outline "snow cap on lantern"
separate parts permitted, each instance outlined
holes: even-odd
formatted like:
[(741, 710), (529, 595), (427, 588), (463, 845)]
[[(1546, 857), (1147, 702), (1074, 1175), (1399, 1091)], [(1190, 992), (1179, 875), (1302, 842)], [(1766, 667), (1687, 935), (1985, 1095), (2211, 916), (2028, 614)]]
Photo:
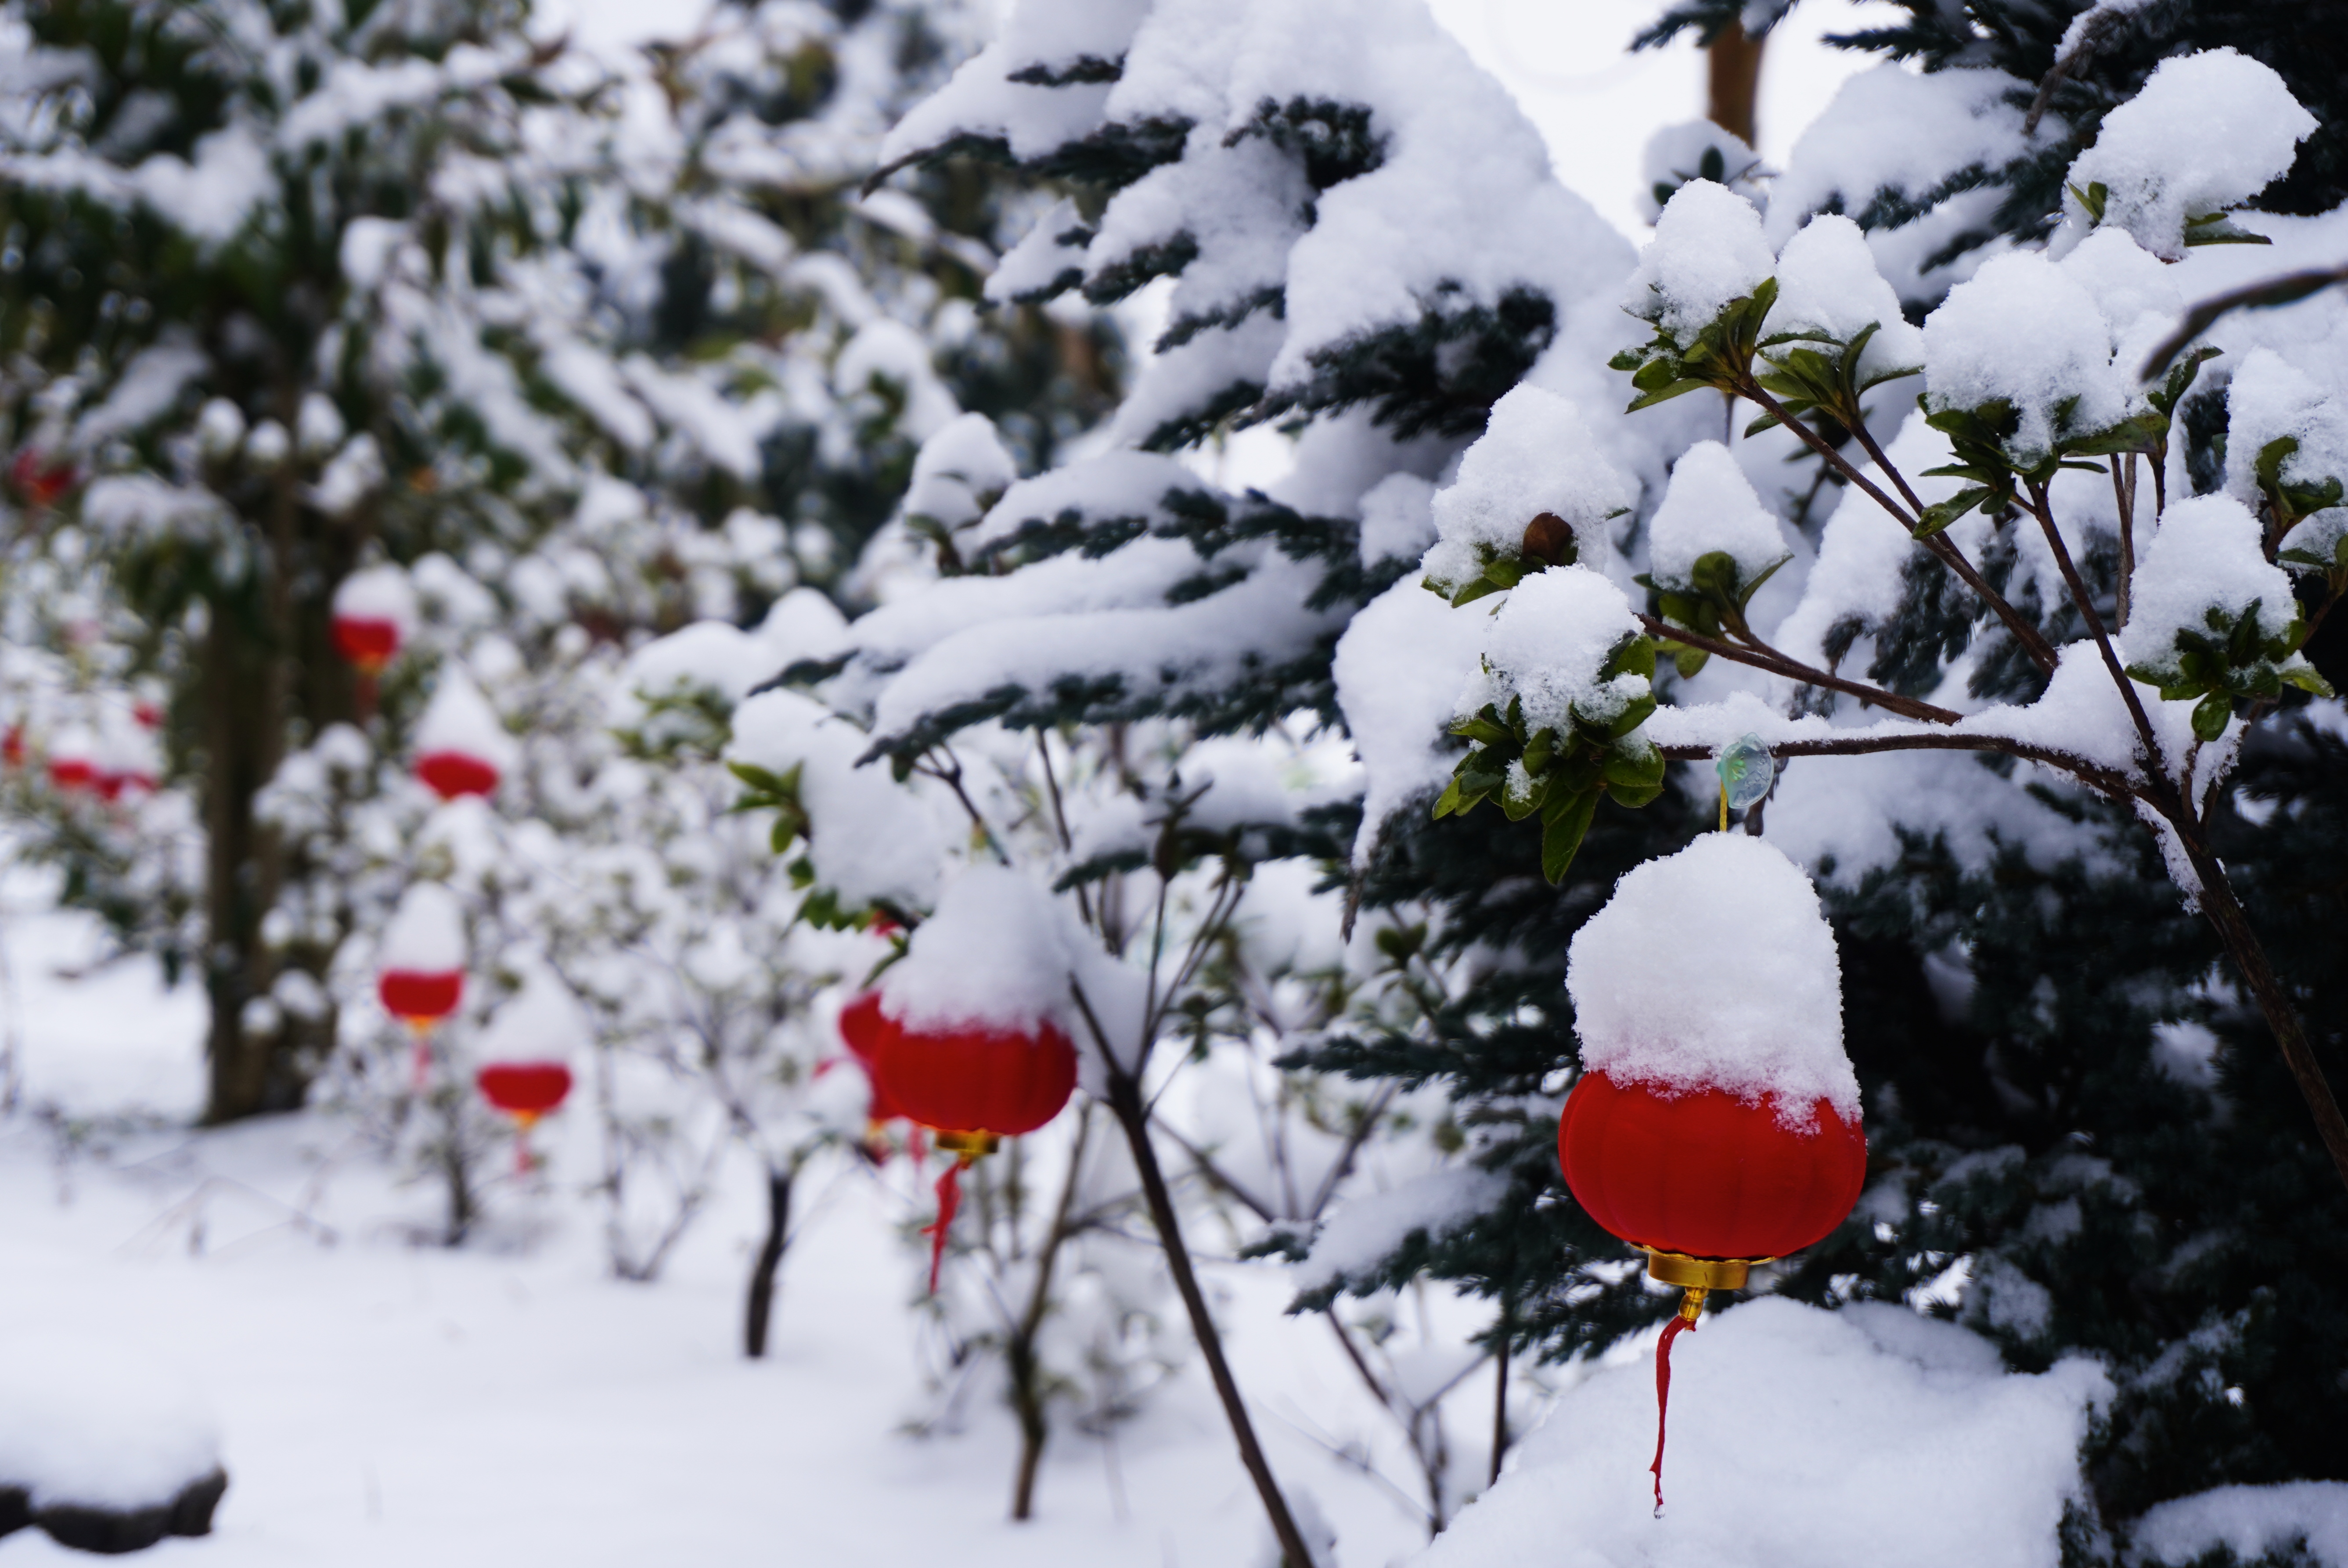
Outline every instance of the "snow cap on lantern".
[(463, 670), (452, 664), (443, 669), (435, 693), (418, 723), (415, 737), (417, 775), (445, 800), (469, 794), (489, 795), (518, 758), (518, 748), (475, 683)]
[(1810, 879), (1778, 850), (1746, 834), (1709, 834), (1674, 855), (1645, 862), (1623, 876), (1608, 904), (1581, 927), (1570, 946), (1567, 979), (1585, 1068), (1623, 1085), (1645, 1084), (1667, 1094), (1715, 1089), (1749, 1102), (1774, 1096), (1779, 1119), (1790, 1127), (1808, 1125), (1810, 1109), (1821, 1099), (1853, 1123), (1859, 1118), (1859, 1090), (1843, 1043), (1839, 963), (1835, 939)]
[(383, 564), (352, 573), (337, 588), (332, 600), (332, 634), (337, 652), (369, 674), (381, 671), (413, 638), (417, 621), (417, 600), (407, 573), (396, 565)]
[(104, 799), (114, 800), (127, 793), (152, 793), (158, 785), (160, 770), (160, 751), (152, 733), (130, 713), (109, 712), (101, 726), (91, 757), (91, 784)]
[(87, 725), (74, 724), (60, 730), (47, 748), (46, 768), (51, 784), (59, 790), (73, 791), (93, 787), (96, 779), (98, 738)]
[(461, 1000), (467, 950), (462, 907), (453, 892), (439, 883), (416, 883), (407, 889), (385, 931), (377, 954), (378, 991), (386, 1010), (412, 1023), (429, 1023), (454, 1012)]

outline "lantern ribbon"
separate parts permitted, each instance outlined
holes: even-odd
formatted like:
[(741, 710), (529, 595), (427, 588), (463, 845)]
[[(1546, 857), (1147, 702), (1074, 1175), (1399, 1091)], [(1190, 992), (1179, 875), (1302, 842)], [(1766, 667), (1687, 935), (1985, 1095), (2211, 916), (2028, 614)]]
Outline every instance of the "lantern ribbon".
[(1703, 1286), (1687, 1287), (1679, 1310), (1665, 1329), (1658, 1344), (1656, 1357), (1656, 1381), (1658, 1403), (1658, 1442), (1651, 1471), (1654, 1479), (1655, 1516), (1660, 1518), (1663, 1511), (1662, 1479), (1664, 1452), (1671, 1373), (1669, 1357), (1673, 1340), (1682, 1333), (1694, 1330), (1706, 1292)]
[(973, 1162), (974, 1155), (966, 1152), (957, 1156), (935, 1184), (938, 1209), (937, 1218), (932, 1225), (924, 1228), (922, 1233), (932, 1239), (932, 1253), (929, 1279), (929, 1291), (932, 1296), (936, 1292), (942, 1255), (950, 1228), (959, 1206), (959, 1178), (962, 1171)]

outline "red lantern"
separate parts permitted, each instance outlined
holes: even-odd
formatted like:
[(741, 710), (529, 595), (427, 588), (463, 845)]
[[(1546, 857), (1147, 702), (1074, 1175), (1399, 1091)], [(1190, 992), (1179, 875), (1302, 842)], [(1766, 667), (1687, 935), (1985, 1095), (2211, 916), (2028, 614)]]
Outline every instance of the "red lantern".
[(1047, 1020), (1023, 1030), (973, 1023), (908, 1028), (878, 1010), (873, 1011), (882, 1026), (873, 1042), (876, 1094), (884, 1094), (902, 1114), (935, 1131), (936, 1146), (957, 1156), (937, 1184), (939, 1216), (929, 1233), (933, 1241), (930, 1284), (934, 1293), (945, 1240), (958, 1204), (960, 1172), (998, 1146), (1001, 1138), (1030, 1132), (1050, 1122), (1066, 1104), (1076, 1085), (1077, 1063), (1074, 1046), (1064, 1032)]
[(875, 1125), (904, 1118), (906, 1113), (880, 1084), (875, 1063), (882, 1040), (893, 1027), (881, 1012), (879, 991), (868, 991), (850, 1002), (839, 1015), (838, 1029), (843, 1046), (862, 1071), (870, 1085), (869, 1121)]
[(26, 750), (25, 725), (20, 722), (9, 725), (4, 735), (0, 735), (0, 763), (12, 769), (21, 768), (26, 761)]
[(1649, 1276), (1684, 1289), (1682, 1304), (1657, 1347), (1658, 1443), (1653, 1469), (1659, 1511), (1672, 1342), (1696, 1324), (1708, 1290), (1743, 1288), (1752, 1266), (1798, 1251), (1832, 1233), (1857, 1204), (1866, 1175), (1866, 1143), (1861, 1127), (1820, 1098), (1788, 1127), (1775, 1094), (1749, 1102), (1715, 1088), (1672, 1091), (1591, 1071), (1577, 1083), (1560, 1119), (1560, 1163), (1575, 1198), (1600, 1225), (1647, 1255)]

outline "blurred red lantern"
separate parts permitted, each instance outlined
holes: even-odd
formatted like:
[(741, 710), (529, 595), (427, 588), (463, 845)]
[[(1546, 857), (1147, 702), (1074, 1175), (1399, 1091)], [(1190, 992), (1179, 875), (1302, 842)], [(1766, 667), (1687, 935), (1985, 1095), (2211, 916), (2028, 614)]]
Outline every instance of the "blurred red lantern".
[(1866, 1144), (1862, 1128), (1822, 1098), (1788, 1122), (1775, 1094), (1750, 1101), (1717, 1089), (1666, 1090), (1590, 1072), (1576, 1084), (1560, 1121), (1560, 1163), (1575, 1198), (1600, 1225), (1647, 1255), (1649, 1276), (1684, 1290), (1679, 1312), (1667, 1327), (1657, 1351), (1659, 1434), (1653, 1470), (1659, 1510), (1670, 1349), (1673, 1338), (1694, 1326), (1708, 1290), (1743, 1288), (1752, 1265), (1787, 1255), (1827, 1236), (1849, 1215), (1865, 1185)]
[(494, 793), (501, 777), (499, 768), (485, 759), (459, 751), (438, 751), (420, 755), (416, 769), (417, 776), (445, 801), (469, 795), (486, 796)]
[(905, 1116), (935, 1131), (936, 1146), (957, 1156), (936, 1184), (940, 1214), (931, 1231), (933, 1245), (930, 1283), (934, 1293), (947, 1233), (958, 1207), (960, 1172), (997, 1146), (1001, 1138), (1033, 1132), (1055, 1118), (1075, 1090), (1077, 1066), (1075, 1050), (1066, 1034), (1047, 1020), (1019, 1030), (969, 1023), (947, 1027), (907, 1027), (880, 1011), (873, 1010), (881, 1026), (872, 1037), (875, 1089)]
[(24, 724), (20, 722), (8, 726), (4, 735), (0, 735), (0, 763), (11, 769), (22, 768), (26, 757), (26, 743)]
[(486, 1102), (516, 1122), (515, 1158), (518, 1173), (527, 1176), (532, 1164), (528, 1134), (540, 1118), (558, 1109), (566, 1099), (574, 1081), (571, 1068), (561, 1061), (494, 1061), (480, 1067), (476, 1073), (476, 1084)]
[(366, 682), (370, 682), (398, 654), (411, 634), (417, 618), (414, 591), (405, 572), (394, 565), (380, 565), (353, 572), (339, 584), (332, 600), (330, 630), (336, 651), (357, 667)]
[(87, 729), (77, 725), (60, 733), (49, 748), (46, 769), (52, 785), (61, 792), (73, 793), (95, 788), (98, 774), (97, 738)]
[(431, 1059), (429, 1037), (435, 1026), (458, 1009), (464, 993), (467, 950), (462, 907), (449, 888), (436, 883), (418, 883), (407, 888), (386, 929), (378, 951), (378, 995), (386, 1010), (407, 1025), (414, 1038), (414, 1086), (420, 1091), (428, 1080)]
[(377, 674), (396, 657), (402, 644), (401, 629), (393, 621), (368, 618), (337, 616), (331, 622), (331, 633), (336, 651), (368, 675)]
[(436, 692), (416, 728), (417, 775), (444, 800), (493, 794), (515, 754), (515, 744), (478, 688), (459, 669), (446, 668)]
[(52, 505), (77, 481), (77, 472), (71, 463), (48, 461), (36, 448), (27, 447), (19, 451), (10, 466), (10, 477), (15, 487), (29, 507), (39, 510)]

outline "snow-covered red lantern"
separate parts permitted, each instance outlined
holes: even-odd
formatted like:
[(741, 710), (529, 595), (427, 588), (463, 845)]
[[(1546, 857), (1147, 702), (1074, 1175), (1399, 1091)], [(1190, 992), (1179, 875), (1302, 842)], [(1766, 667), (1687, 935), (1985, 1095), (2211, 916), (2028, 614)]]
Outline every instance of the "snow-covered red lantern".
[(92, 772), (88, 785), (103, 799), (112, 803), (128, 795), (154, 793), (160, 782), (160, 762), (154, 736), (132, 716), (111, 715), (102, 726), (92, 757)]
[(47, 749), (46, 770), (50, 784), (57, 790), (70, 794), (95, 789), (98, 767), (97, 735), (85, 725), (71, 725), (60, 731)]
[(935, 913), (911, 934), (905, 958), (883, 976), (870, 1035), (875, 1087), (903, 1116), (932, 1130), (937, 1148), (956, 1157), (938, 1181), (930, 1283), (934, 1292), (945, 1241), (958, 1204), (960, 1172), (997, 1147), (1002, 1138), (1034, 1132), (1057, 1116), (1074, 1091), (1077, 1073), (1076, 1050), (1056, 1017), (1066, 1005), (1071, 961), (1054, 906), (1039, 887), (1005, 868), (981, 867), (967, 871), (948, 888)]
[(20, 769), (26, 760), (27, 747), (25, 723), (20, 721), (8, 725), (4, 734), (0, 734), (0, 764), (11, 770)]
[(444, 800), (493, 794), (516, 757), (515, 744), (474, 682), (460, 670), (452, 665), (444, 670), (432, 700), (419, 722), (415, 735), (416, 775)]
[(454, 893), (438, 883), (419, 883), (408, 887), (386, 930), (377, 953), (377, 993), (385, 1009), (407, 1026), (415, 1039), (415, 1081), (419, 1089), (427, 1077), (431, 1060), (429, 1036), (435, 1026), (456, 1011), (463, 999), (467, 954), (463, 910)]
[(1863, 1188), (1867, 1162), (1857, 1082), (1842, 1044), (1839, 968), (1835, 941), (1808, 878), (1778, 851), (1747, 835), (1719, 833), (1632, 870), (1571, 942), (1568, 973), (1584, 1070), (1560, 1118), (1560, 1163), (1575, 1198), (1596, 1223), (1647, 1255), (1649, 1276), (1684, 1293), (1657, 1349), (1658, 1444), (1653, 1468), (1659, 1509), (1672, 1341), (1696, 1325), (1709, 1290), (1743, 1288), (1752, 1267), (1821, 1241), (1849, 1215)]
[(331, 633), (336, 651), (369, 680), (380, 674), (413, 637), (417, 618), (415, 594), (407, 574), (398, 567), (386, 564), (361, 569), (345, 578), (335, 591), (331, 610)]
[(590, 1025), (575, 998), (555, 976), (542, 970), (529, 976), (521, 990), (498, 1011), (479, 1040), (475, 1083), (486, 1102), (515, 1122), (517, 1170), (525, 1174), (531, 1168), (528, 1133), (540, 1119), (560, 1108), (574, 1085), (570, 1057), (589, 1034)]

